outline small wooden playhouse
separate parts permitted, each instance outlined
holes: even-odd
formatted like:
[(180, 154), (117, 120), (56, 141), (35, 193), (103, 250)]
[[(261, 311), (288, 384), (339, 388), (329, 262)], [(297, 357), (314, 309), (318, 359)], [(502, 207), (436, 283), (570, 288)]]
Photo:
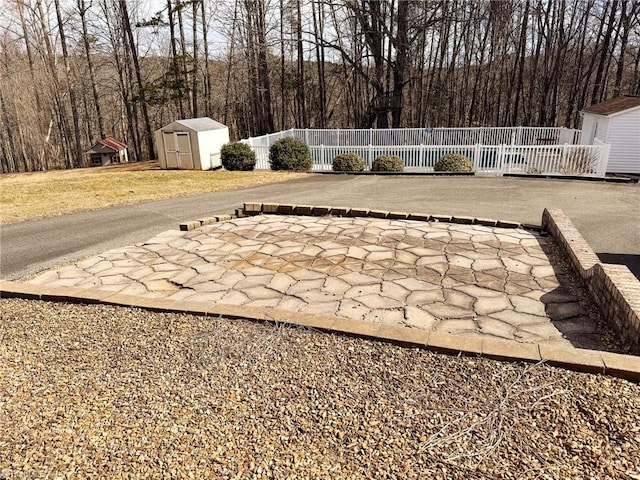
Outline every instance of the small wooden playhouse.
[(177, 120), (155, 131), (155, 139), (160, 167), (164, 169), (184, 169), (207, 170), (221, 167), (220, 151), (223, 145), (229, 142), (229, 132), (228, 127), (207, 117)]
[(599, 143), (611, 144), (611, 148), (606, 172), (617, 173), (623, 173), (640, 174), (640, 96), (627, 95), (614, 98), (601, 103), (592, 105), (583, 110), (582, 134), (581, 138), (582, 143), (589, 145)]
[(128, 158), (127, 145), (110, 137), (108, 137), (99, 141), (90, 147), (85, 153), (89, 154), (91, 166), (105, 166), (128, 162)]

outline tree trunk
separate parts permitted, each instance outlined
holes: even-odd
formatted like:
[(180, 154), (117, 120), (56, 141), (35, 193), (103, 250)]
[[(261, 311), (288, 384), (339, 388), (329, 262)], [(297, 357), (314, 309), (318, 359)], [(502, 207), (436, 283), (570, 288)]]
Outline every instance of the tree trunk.
[(631, 11), (627, 12), (628, 0), (623, 0), (621, 6), (621, 11), (619, 31), (621, 30), (620, 52), (618, 59), (613, 93), (614, 97), (620, 95), (622, 91), (621, 86), (624, 72), (625, 56), (628, 42), (630, 26), (630, 17), (637, 15), (637, 11), (640, 5), (640, 2), (636, 1), (631, 1)]
[(74, 147), (73, 156), (73, 166), (79, 167), (84, 165), (82, 150), (81, 137), (78, 113), (78, 107), (74, 90), (72, 86), (70, 65), (67, 44), (60, 7), (60, 0), (54, 0), (59, 33), (63, 56), (63, 60), (65, 68), (65, 77), (66, 89), (69, 96), (69, 102), (72, 114)]
[(2, 144), (3, 155), (2, 160), (2, 173), (13, 173), (19, 171), (17, 157), (16, 158), (17, 151), (12, 130), (11, 124), (3, 92), (2, 86), (0, 84), (0, 108), (2, 115), (3, 127), (0, 131), (2, 132), (2, 136), (6, 136), (6, 146), (4, 140)]
[[(193, 102), (189, 102), (189, 98), (193, 96), (193, 92), (190, 90), (189, 71), (187, 67), (187, 51), (185, 34), (183, 22), (183, 17), (182, 13), (185, 5), (181, 0), (176, 0), (176, 11), (177, 13), (181, 51), (180, 60), (182, 79), (184, 85), (188, 92), (187, 105), (190, 109)], [(193, 112), (192, 110), (190, 116), (193, 117)]]
[(119, 0), (120, 4), (122, 21), (125, 32), (125, 45), (128, 46), (133, 63), (139, 93), (140, 101), (144, 124), (147, 147), (148, 158), (152, 159), (156, 158), (153, 140), (153, 133), (151, 127), (144, 90), (144, 84), (142, 79), (137, 50), (132, 31), (127, 7), (126, 0)]
[(284, 27), (285, 23), (284, 14), (284, 0), (279, 0), (280, 27), (280, 78), (280, 130), (284, 129), (286, 124), (286, 109), (288, 104), (286, 82), (286, 63), (285, 48)]
[(198, 59), (198, 43), (197, 30), (198, 8), (198, 2), (203, 0), (194, 0), (192, 3), (192, 37), (193, 35), (192, 43), (193, 51), (192, 96), (192, 111), (193, 117), (199, 117), (198, 110), (198, 72), (199, 68)]
[[(324, 35), (323, 13), (322, 9), (323, 1), (312, 0), (312, 12), (314, 32), (315, 39), (314, 43), (316, 55), (316, 63), (318, 79), (318, 109), (317, 122), (319, 128), (326, 128), (326, 103), (327, 99), (325, 73), (325, 65), (324, 46), (321, 41)], [(318, 10), (316, 13), (316, 4)]]
[(600, 58), (596, 72), (596, 76), (593, 90), (591, 98), (591, 104), (599, 103), (602, 100), (604, 93), (603, 83), (604, 79), (603, 77), (606, 63), (609, 55), (609, 47), (615, 23), (615, 18), (617, 10), (618, 0), (613, 0), (613, 4), (611, 6), (607, 27), (603, 41)]
[(266, 6), (263, 0), (245, 0), (245, 7), (247, 12), (249, 44), (253, 51), (249, 61), (253, 63), (253, 69), (255, 77), (255, 83), (253, 93), (253, 102), (257, 123), (257, 133), (261, 134), (274, 132), (274, 120), (269, 67), (266, 31)]
[(408, 35), (408, 16), (410, 4), (409, 0), (398, 0), (398, 9), (396, 18), (397, 24), (397, 30), (395, 38), (396, 57), (393, 66), (393, 102), (397, 102), (392, 111), (392, 127), (397, 128), (401, 126), (404, 90), (407, 82), (408, 66), (408, 57), (410, 45)]
[(225, 90), (224, 122), (224, 124), (229, 124), (231, 82), (232, 70), (234, 59), (234, 53), (235, 39), (237, 24), (238, 0), (235, 1), (235, 2), (231, 33), (231, 38), (228, 62), (227, 67), (227, 72)]
[(209, 60), (208, 35), (208, 26), (205, 11), (205, 1), (200, 0), (201, 14), (201, 18), (203, 33), (204, 66), (204, 87), (205, 105), (206, 115), (208, 116), (212, 114), (211, 109), (211, 78)]
[(45, 122), (42, 113), (47, 110), (44, 108), (39, 89), (36, 84), (36, 70), (34, 66), (34, 61), (29, 31), (26, 24), (24, 13), (24, 5), (21, 0), (15, 3), (18, 11), (22, 28), (30, 75), (33, 80), (32, 88), (38, 114), (37, 116), (38, 120), (37, 122), (39, 136), (38, 140), (42, 142), (42, 146), (41, 151), (43, 152), (36, 160), (35, 155), (31, 160), (30, 170), (40, 170), (45, 163), (44, 152), (44, 138), (39, 138), (44, 136)]
[[(93, 101), (97, 119), (99, 133), (100, 139), (105, 138), (105, 133), (104, 122), (102, 114), (95, 76), (95, 72), (91, 55), (89, 37), (87, 28), (86, 17), (87, 8), (85, 4), (85, 0), (78, 0), (77, 5), (81, 20), (83, 35), (83, 42), (91, 86), (93, 97)], [(91, 143), (96, 139), (90, 139)]]
[(172, 69), (172, 76), (174, 80), (172, 88), (175, 92), (171, 95), (177, 97), (179, 110), (180, 114), (180, 118), (185, 118), (185, 109), (183, 100), (184, 92), (182, 74), (178, 61), (177, 42), (175, 33), (174, 10), (171, 0), (167, 0), (167, 5), (168, 19), (170, 34), (171, 61)]
[(525, 4), (521, 29), (521, 32), (519, 44), (519, 54), (517, 58), (518, 66), (517, 73), (517, 77), (515, 81), (515, 98), (511, 118), (511, 125), (515, 126), (518, 121), (520, 96), (523, 94), (523, 83), (524, 67), (526, 56), (526, 47), (528, 19), (530, 3), (531, 1), (527, 0)]
[(304, 54), (302, 34), (302, 23), (301, 0), (296, 0), (297, 16), (296, 34), (297, 54), (297, 80), (298, 116), (301, 121), (301, 128), (305, 128), (309, 126), (307, 117), (306, 100), (305, 70), (304, 63)]

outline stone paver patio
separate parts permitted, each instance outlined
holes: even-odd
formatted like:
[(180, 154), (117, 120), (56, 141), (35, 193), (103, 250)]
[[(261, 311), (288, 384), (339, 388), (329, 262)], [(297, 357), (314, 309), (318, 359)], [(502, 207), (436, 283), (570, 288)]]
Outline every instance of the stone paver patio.
[(547, 238), (526, 230), (431, 222), (366, 218), (317, 217), (273, 215), (260, 215), (202, 226), (194, 230), (164, 232), (143, 244), (113, 250), (81, 261), (74, 265), (46, 272), (31, 280), (33, 284), (105, 290), (140, 296), (271, 308), (413, 327), (426, 330), (514, 340), (519, 342), (597, 347), (601, 341), (594, 322), (570, 291), (567, 274), (550, 260)]

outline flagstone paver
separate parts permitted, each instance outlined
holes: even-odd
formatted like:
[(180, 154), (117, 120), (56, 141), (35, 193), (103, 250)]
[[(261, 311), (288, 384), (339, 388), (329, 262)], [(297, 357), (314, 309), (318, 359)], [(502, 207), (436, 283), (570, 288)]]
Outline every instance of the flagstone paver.
[(331, 314), (341, 317), (439, 332), (458, 333), (531, 343), (568, 344), (583, 335), (587, 344), (598, 340), (595, 325), (569, 287), (567, 273), (549, 258), (550, 247), (547, 237), (525, 230), (473, 225), (395, 219), (275, 215), (267, 214), (205, 225), (190, 231), (164, 232), (142, 244), (113, 250), (40, 275), (30, 281), (34, 284), (106, 290), (147, 297), (275, 308), (304, 313)]

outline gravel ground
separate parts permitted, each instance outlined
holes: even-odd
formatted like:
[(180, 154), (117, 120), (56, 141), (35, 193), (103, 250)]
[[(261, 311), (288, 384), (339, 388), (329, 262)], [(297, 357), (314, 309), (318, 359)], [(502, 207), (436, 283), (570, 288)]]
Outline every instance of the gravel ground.
[(151, 313), (143, 310), (95, 305), (88, 306), (5, 299), (0, 302), (0, 478), (462, 478), (552, 478), (640, 478), (640, 385), (623, 380), (566, 371), (542, 365), (498, 362), (480, 358), (444, 356), (421, 350), (300, 329), (188, 315)]

